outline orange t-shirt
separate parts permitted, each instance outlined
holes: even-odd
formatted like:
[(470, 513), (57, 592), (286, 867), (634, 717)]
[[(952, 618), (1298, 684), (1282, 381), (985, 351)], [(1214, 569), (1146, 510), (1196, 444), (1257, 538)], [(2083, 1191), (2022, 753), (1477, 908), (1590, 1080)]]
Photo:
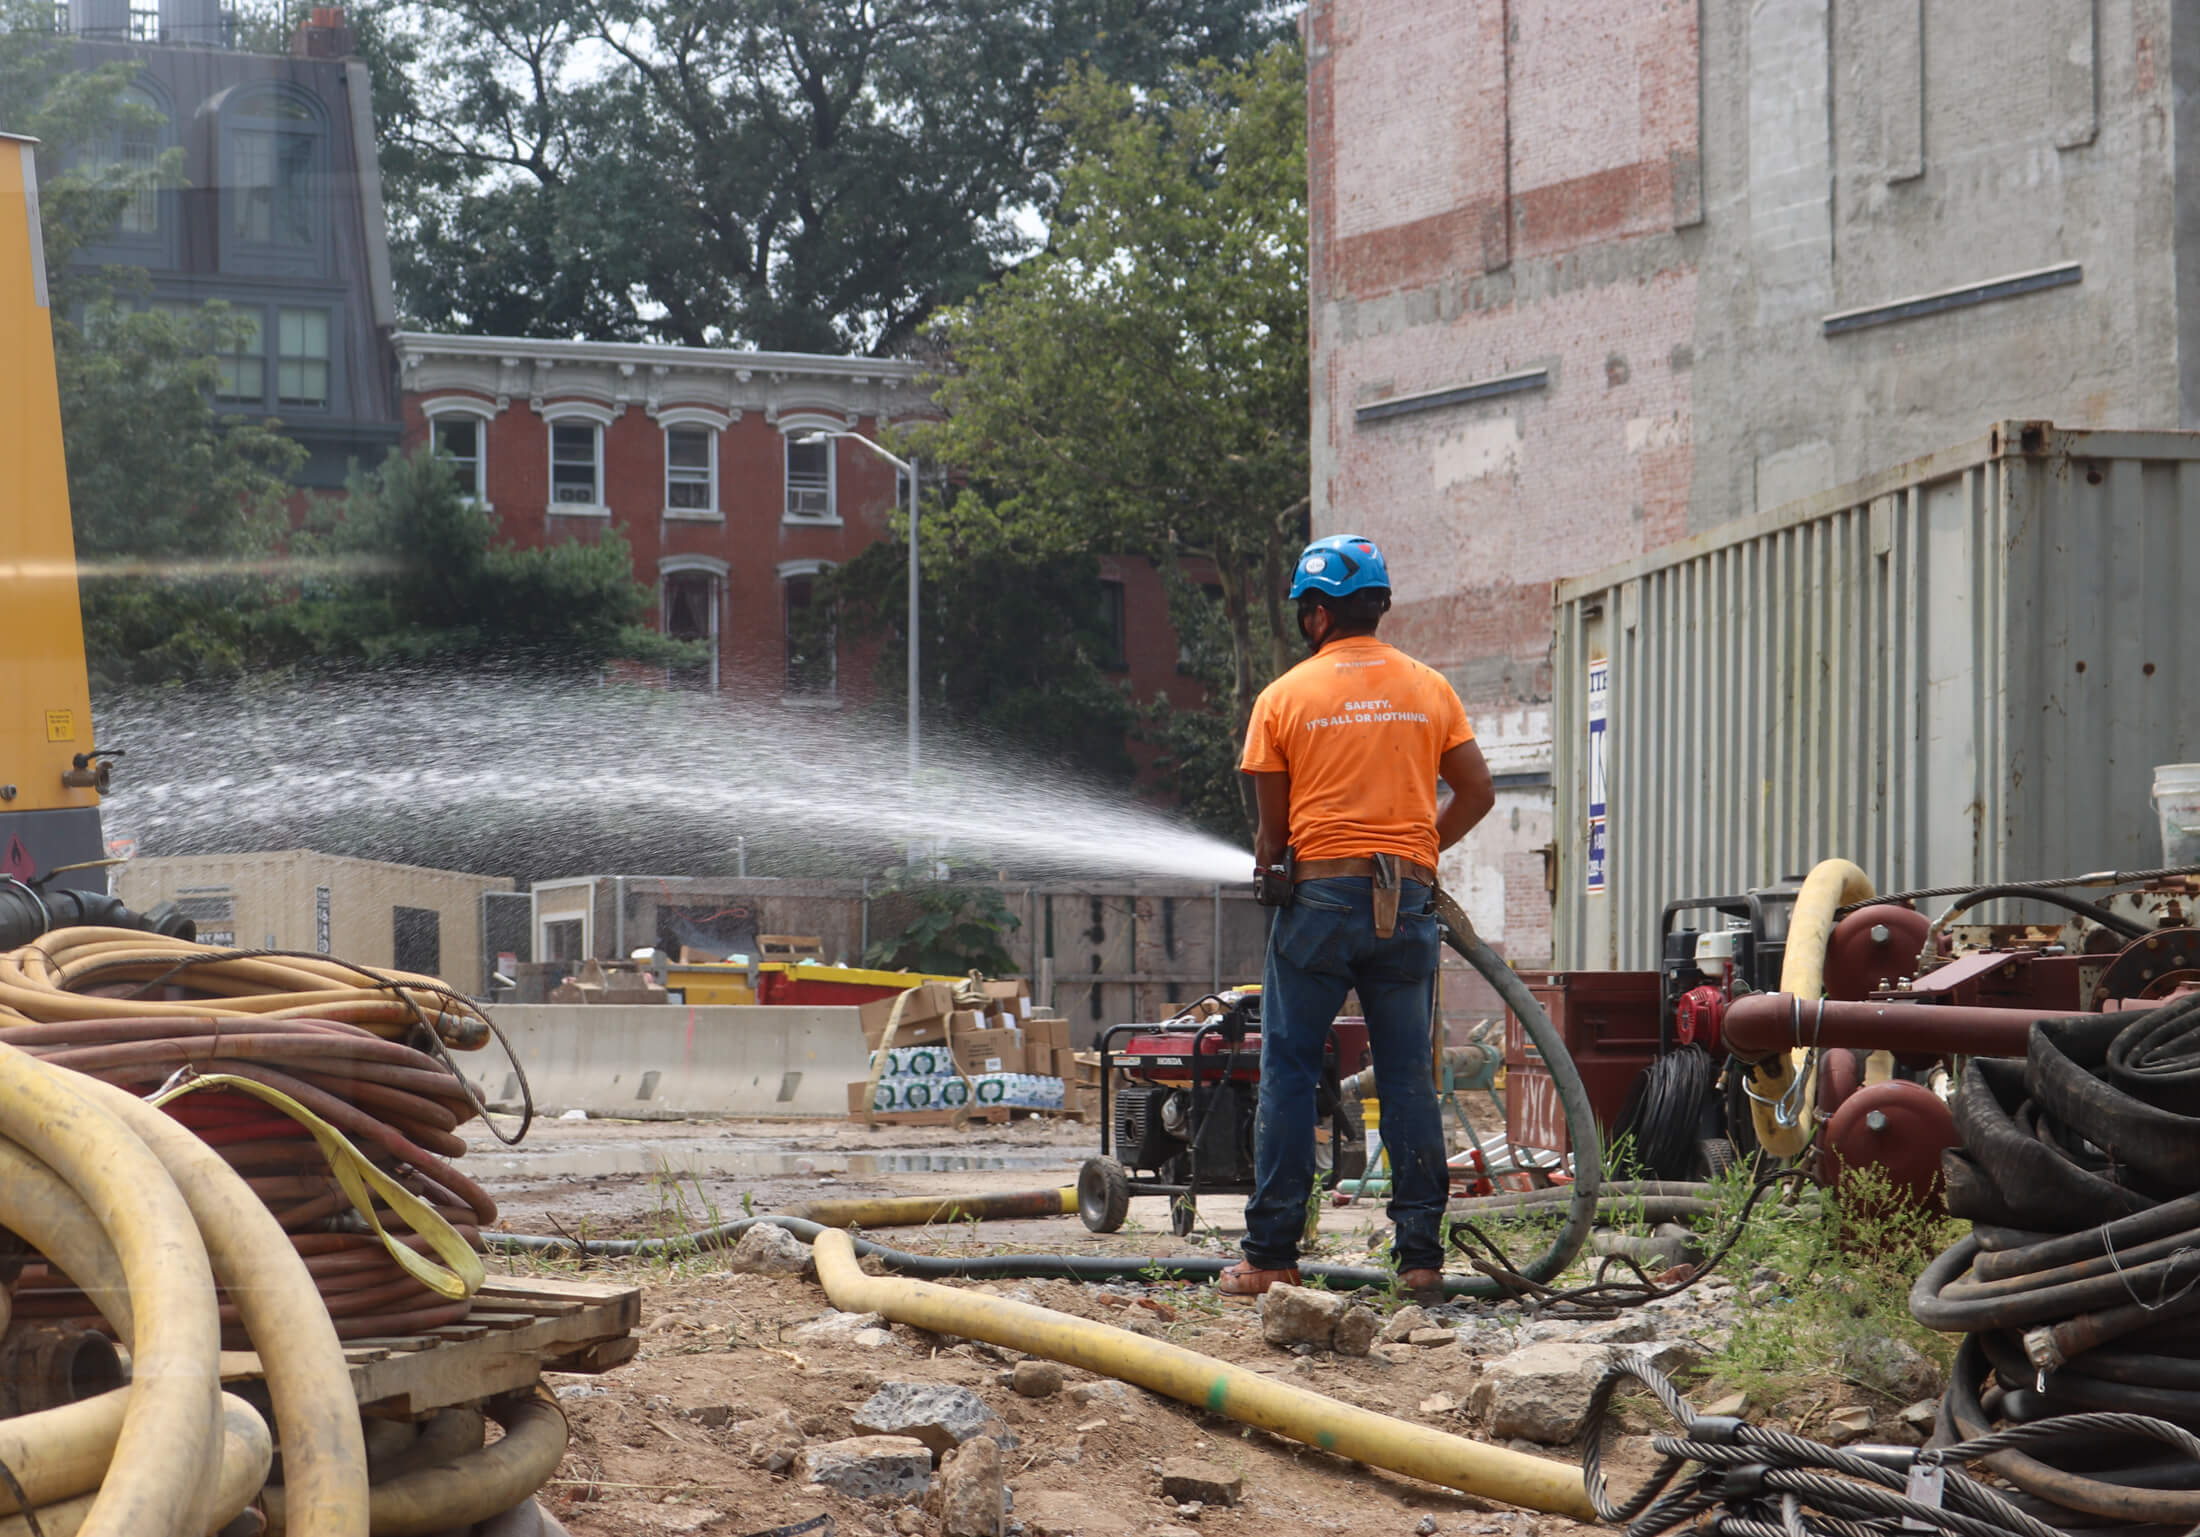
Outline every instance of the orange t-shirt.
[(1438, 854), (1436, 829), (1438, 765), (1444, 753), (1474, 737), (1463, 706), (1443, 675), (1371, 635), (1336, 639), (1269, 685), (1255, 702), (1240, 768), (1248, 773), (1285, 772), (1290, 776), (1289, 842), (1299, 859), (1355, 858), (1389, 852), (1434, 868)]

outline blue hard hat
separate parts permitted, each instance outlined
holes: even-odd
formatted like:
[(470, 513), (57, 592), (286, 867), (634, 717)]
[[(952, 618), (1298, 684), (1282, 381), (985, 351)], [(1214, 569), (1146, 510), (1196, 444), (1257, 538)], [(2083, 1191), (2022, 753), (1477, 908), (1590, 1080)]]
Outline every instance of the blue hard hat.
[(1311, 593), (1339, 597), (1370, 588), (1388, 589), (1391, 585), (1382, 551), (1370, 540), (1360, 535), (1335, 535), (1314, 541), (1300, 554), (1289, 595), (1294, 600)]

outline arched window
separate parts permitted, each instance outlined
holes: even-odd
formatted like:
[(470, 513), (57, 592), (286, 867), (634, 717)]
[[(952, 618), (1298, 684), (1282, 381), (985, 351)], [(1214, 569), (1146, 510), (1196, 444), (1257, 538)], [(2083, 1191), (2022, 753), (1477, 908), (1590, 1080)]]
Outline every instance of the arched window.
[(155, 175), (167, 136), (167, 113), (152, 93), (139, 86), (129, 86), (121, 93), (122, 119), (118, 129), (115, 165), (138, 182), (137, 188), (122, 210), (116, 230), (124, 236), (158, 236), (162, 228), (162, 195)]
[(782, 592), (785, 666), (783, 702), (827, 705), (837, 702), (837, 616), (818, 589), (822, 575), (833, 569), (834, 562), (822, 560), (802, 560), (780, 563), (778, 570)]
[(221, 105), (223, 238), (246, 270), (285, 272), (318, 271), (329, 232), (331, 217), (325, 192), (328, 160), (327, 128), (318, 106), (308, 97), (271, 85), (231, 94)]
[(463, 397), (444, 397), (425, 401), (422, 410), (429, 420), (431, 448), (452, 466), (462, 495), (470, 501), (489, 506), (486, 472), (487, 439), (492, 413), (488, 404)]
[(681, 555), (660, 559), (661, 630), (668, 638), (701, 643), (707, 646), (708, 660), (691, 666), (668, 669), (667, 682), (675, 687), (716, 690), (719, 686), (719, 639), (727, 562), (710, 556)]

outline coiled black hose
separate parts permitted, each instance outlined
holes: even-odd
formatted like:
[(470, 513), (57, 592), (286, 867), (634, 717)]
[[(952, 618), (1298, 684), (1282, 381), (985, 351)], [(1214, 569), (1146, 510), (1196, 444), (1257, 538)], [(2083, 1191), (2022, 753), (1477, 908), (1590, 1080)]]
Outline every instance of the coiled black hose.
[(1997, 1418), (2018, 1428), (2076, 1413), (2084, 1431), (1997, 1445), (1986, 1462), (2054, 1524), (2145, 1523), (2190, 1527), (2200, 1516), (2200, 1444), (2169, 1443), (2136, 1422), (2200, 1429), (2200, 1119), (2188, 1112), (2200, 1109), (2200, 999), (2147, 1010), (2043, 1021), (2032, 1029), (2025, 1063), (1971, 1062), (1955, 1110), (1963, 1146), (1946, 1156), (1950, 1210), (1979, 1224), (1920, 1274), (1909, 1298), (1912, 1314), (1929, 1328), (1966, 1334), (1942, 1404), (1936, 1444), (1988, 1438)]
[(1656, 1058), (1633, 1083), (1613, 1130), (1615, 1142), (1630, 1138), (1632, 1160), (1660, 1180), (1685, 1181), (1698, 1172), (1705, 1115), (1717, 1095), (1717, 1066), (1701, 1046), (1686, 1045)]

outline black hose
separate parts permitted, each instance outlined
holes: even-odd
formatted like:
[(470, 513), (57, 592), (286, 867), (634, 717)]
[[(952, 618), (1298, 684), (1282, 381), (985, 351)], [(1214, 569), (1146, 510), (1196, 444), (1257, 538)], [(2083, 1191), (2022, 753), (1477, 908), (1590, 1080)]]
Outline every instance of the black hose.
[[(874, 1257), (894, 1273), (930, 1279), (1058, 1279), (1089, 1282), (1125, 1280), (1205, 1280), (1215, 1278), (1232, 1260), (1218, 1256), (1114, 1256), (1059, 1254), (1005, 1254), (965, 1256), (915, 1254), (851, 1235), (858, 1257)], [(655, 1258), (729, 1247), (751, 1228), (761, 1225), (779, 1226), (808, 1243), (827, 1230), (822, 1224), (787, 1216), (765, 1215), (723, 1223), (711, 1228), (659, 1238), (635, 1240), (581, 1240), (568, 1237), (483, 1233), (491, 1251)], [(1392, 1273), (1381, 1268), (1301, 1263), (1300, 1272), (1336, 1290), (1387, 1289), (1395, 1282)], [(1449, 1274), (1444, 1280), (1447, 1296), (1481, 1294), (1489, 1289), (1482, 1277)]]
[(2005, 883), (1975, 888), (1964, 893), (1940, 915), (1936, 923), (1944, 923), (1959, 913), (1990, 900), (2024, 900), (2062, 908), (2117, 933), (2128, 941), (2144, 937), (2149, 931), (2145, 925), (2091, 902), (2042, 886)]

